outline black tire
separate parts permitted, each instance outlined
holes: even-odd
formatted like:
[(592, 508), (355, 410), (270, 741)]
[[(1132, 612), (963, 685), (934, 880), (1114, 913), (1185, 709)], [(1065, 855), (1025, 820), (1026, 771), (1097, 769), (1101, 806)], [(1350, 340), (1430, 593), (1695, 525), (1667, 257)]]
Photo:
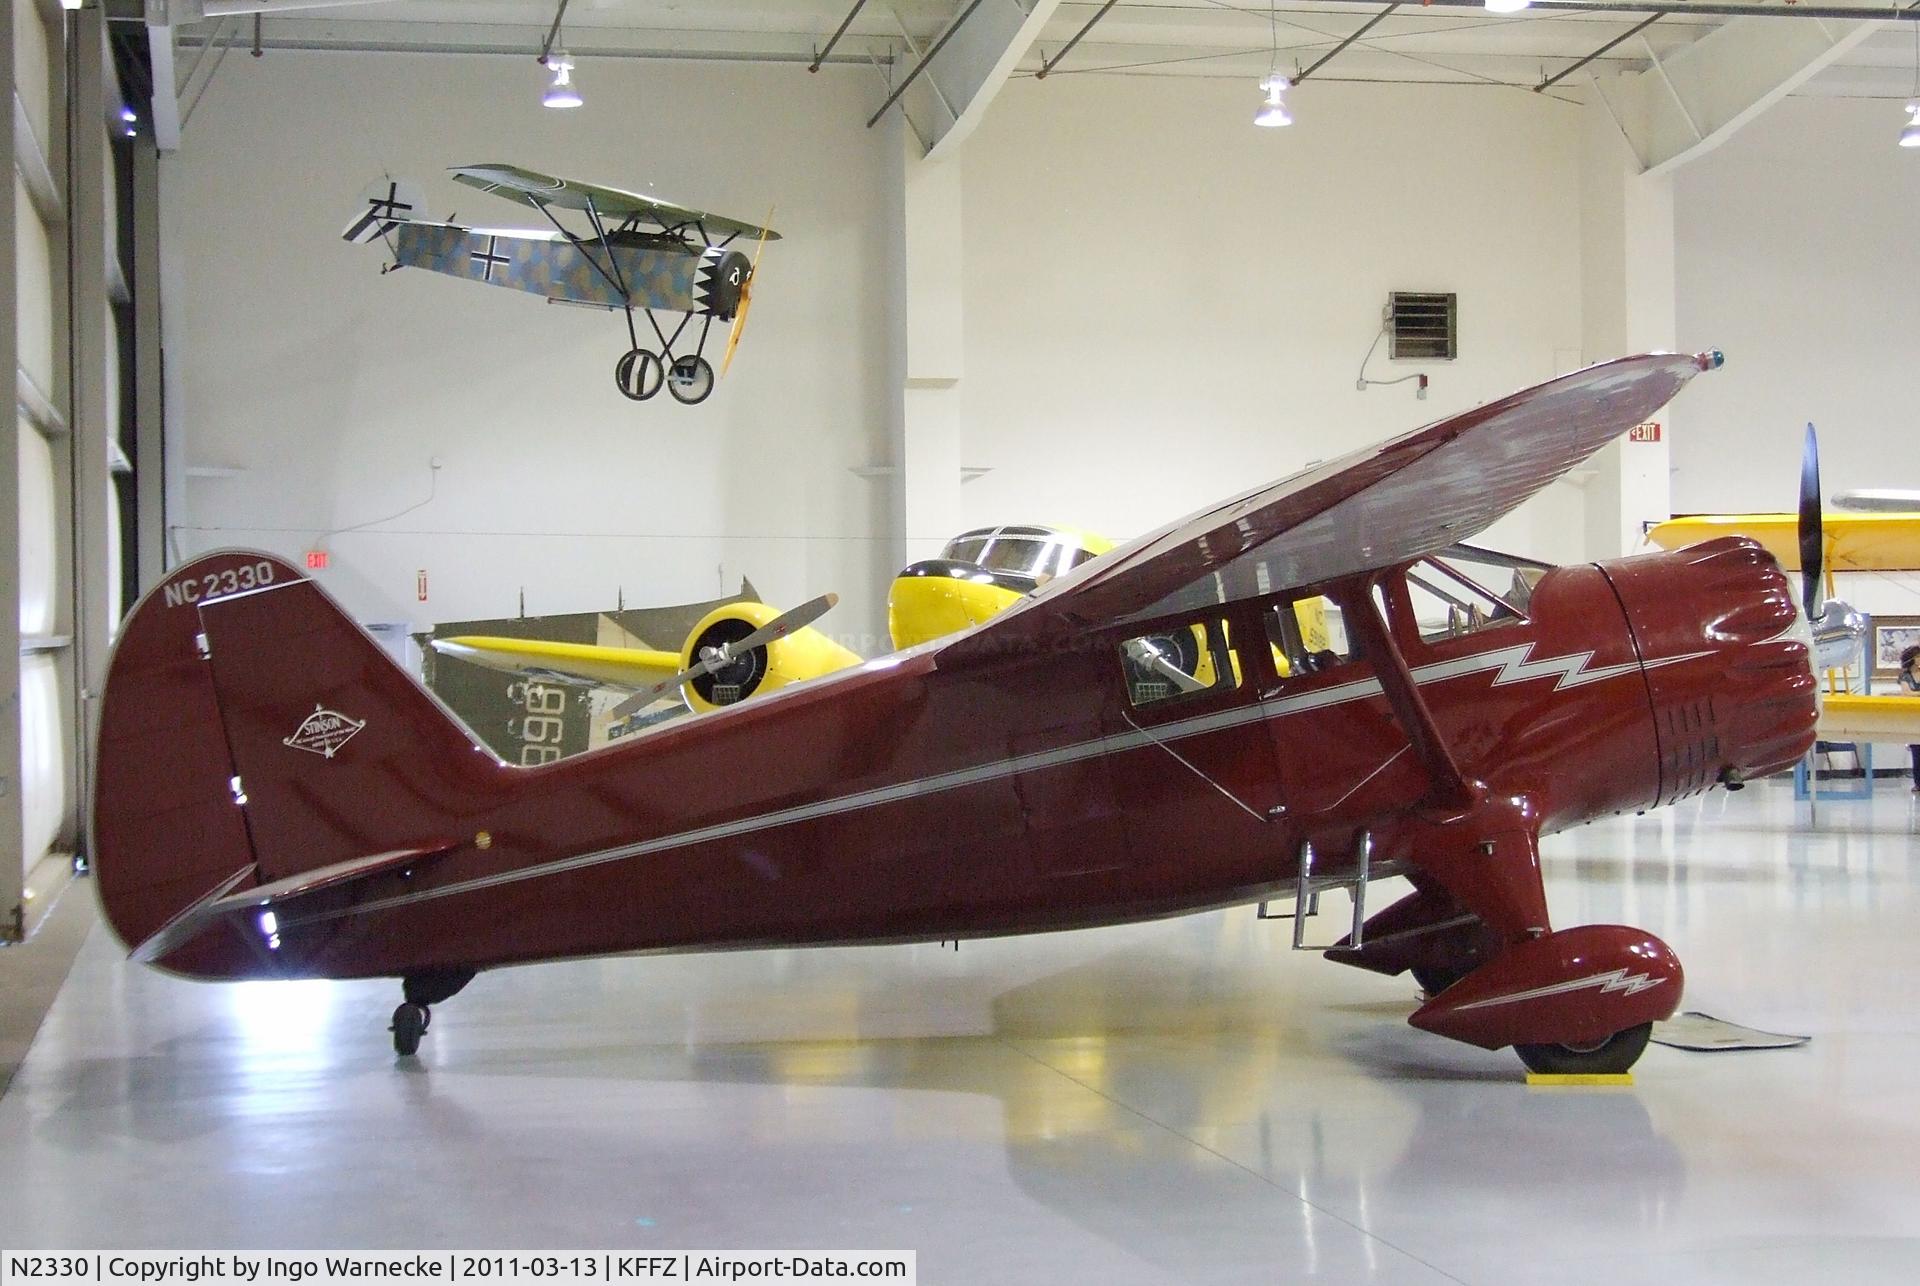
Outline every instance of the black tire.
[(1409, 971), (1421, 990), (1429, 996), (1436, 996), (1465, 977), (1470, 970), (1450, 969), (1438, 966), (1411, 966)]
[(427, 1026), (428, 1019), (425, 1007), (403, 1002), (394, 1012), (390, 1027), (396, 1054), (402, 1058), (415, 1055)]
[(1517, 1044), (1514, 1051), (1531, 1072), (1550, 1075), (1617, 1075), (1629, 1071), (1645, 1050), (1650, 1040), (1652, 1023), (1648, 1022), (1615, 1033), (1592, 1047), (1577, 1048), (1559, 1044)]
[(676, 359), (666, 381), (670, 394), (684, 405), (694, 405), (704, 401), (712, 393), (715, 383), (714, 369), (703, 356)]
[(623, 355), (616, 364), (616, 384), (623, 396), (635, 401), (644, 401), (656, 395), (665, 383), (665, 368), (659, 356), (648, 350), (636, 348)]

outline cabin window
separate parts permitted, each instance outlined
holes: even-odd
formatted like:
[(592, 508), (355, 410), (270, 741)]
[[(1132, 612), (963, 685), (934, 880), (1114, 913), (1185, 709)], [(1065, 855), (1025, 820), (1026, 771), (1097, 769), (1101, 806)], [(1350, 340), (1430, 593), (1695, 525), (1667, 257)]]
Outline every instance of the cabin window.
[[(1435, 642), (1514, 624), (1523, 619), (1532, 584), (1520, 571), (1465, 565), (1460, 560), (1435, 558), (1416, 563), (1406, 572), (1409, 595), (1418, 632), (1424, 641)], [(1485, 588), (1482, 578), (1490, 572), (1512, 583), (1501, 593)]]
[(1136, 707), (1145, 707), (1236, 688), (1240, 680), (1239, 664), (1231, 646), (1227, 620), (1216, 617), (1130, 639), (1119, 646), (1130, 702)]
[(1276, 671), (1281, 678), (1301, 677), (1329, 670), (1355, 659), (1358, 652), (1349, 637), (1341, 608), (1329, 598), (1314, 594), (1275, 604), (1265, 610), (1263, 617)]

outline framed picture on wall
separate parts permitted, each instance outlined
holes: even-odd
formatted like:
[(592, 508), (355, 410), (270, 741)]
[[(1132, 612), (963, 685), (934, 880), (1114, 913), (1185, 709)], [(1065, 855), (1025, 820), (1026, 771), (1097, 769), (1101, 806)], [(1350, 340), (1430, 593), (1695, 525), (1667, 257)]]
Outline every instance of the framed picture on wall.
[(1891, 685), (1897, 681), (1900, 668), (1900, 655), (1907, 647), (1920, 646), (1920, 616), (1896, 615), (1875, 615), (1873, 619), (1874, 668), (1872, 673), (1875, 680)]

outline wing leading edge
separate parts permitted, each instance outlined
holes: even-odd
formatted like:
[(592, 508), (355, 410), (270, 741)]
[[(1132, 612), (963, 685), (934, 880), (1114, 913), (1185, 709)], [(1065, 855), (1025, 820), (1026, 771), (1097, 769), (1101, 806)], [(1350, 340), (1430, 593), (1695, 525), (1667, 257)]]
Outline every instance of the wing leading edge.
[(954, 659), (1020, 649), (1110, 622), (1195, 610), (1413, 560), (1470, 538), (1668, 402), (1695, 375), (1720, 364), (1715, 355), (1648, 354), (1602, 363), (1507, 396), (1226, 501), (1164, 527), (1068, 574), (944, 650)]
[(638, 215), (668, 228), (699, 224), (710, 234), (735, 235), (778, 240), (781, 234), (757, 225), (640, 194), (561, 178), (501, 162), (451, 167), (451, 175), (457, 182), (538, 208), (549, 205), (584, 212), (591, 206), (600, 217), (614, 221)]

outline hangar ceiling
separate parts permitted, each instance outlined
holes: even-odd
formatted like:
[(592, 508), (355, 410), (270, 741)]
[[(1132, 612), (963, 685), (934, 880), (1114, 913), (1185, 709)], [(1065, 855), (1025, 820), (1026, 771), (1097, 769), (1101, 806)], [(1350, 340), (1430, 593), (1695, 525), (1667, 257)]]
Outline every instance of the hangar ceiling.
[[(878, 101), (950, 33), (955, 37), (937, 61), (922, 140), (936, 146), (950, 130), (961, 137), (1007, 78), (1098, 74), (1233, 78), (1257, 82), (1270, 71), (1322, 81), (1458, 84), (1569, 95), (1596, 76), (1641, 75), (1653, 85), (1645, 98), (1688, 98), (1667, 84), (1671, 68), (1689, 63), (1717, 88), (1738, 79), (1731, 102), (1640, 125), (1651, 141), (1635, 141), (1649, 167), (1685, 149), (1651, 140), (1665, 128), (1705, 138), (1717, 124), (1699, 116), (1751, 114), (1786, 92), (1905, 98), (1915, 79), (1914, 27), (1920, 0), (1890, 4), (1592, 2), (1543, 0), (1514, 15), (1489, 12), (1479, 0), (1436, 0), (1398, 5), (1296, 0), (1264, 6), (1255, 0), (602, 0), (566, 0), (560, 42), (585, 71), (593, 60), (611, 58), (817, 62), (870, 67)], [(195, 64), (205, 77), (225, 48), (380, 50), (536, 56), (553, 28), (558, 0), (143, 0), (118, 0), (117, 17), (147, 24), (155, 67), (168, 63), (184, 96)], [(1617, 116), (1670, 109), (1621, 100)], [(954, 72), (970, 59), (980, 65), (972, 78)], [(165, 145), (166, 105), (155, 103)]]

